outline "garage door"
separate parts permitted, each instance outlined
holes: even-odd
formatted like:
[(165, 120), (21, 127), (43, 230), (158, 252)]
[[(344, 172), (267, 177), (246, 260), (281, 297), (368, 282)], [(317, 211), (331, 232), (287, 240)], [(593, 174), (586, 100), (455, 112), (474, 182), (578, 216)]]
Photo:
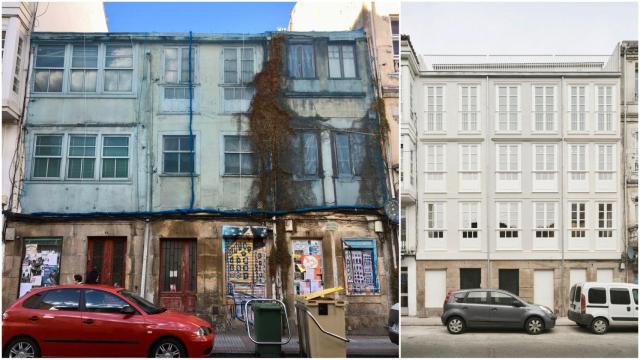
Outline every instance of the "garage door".
[(613, 269), (598, 269), (597, 272), (597, 282), (613, 282)]
[(534, 270), (534, 303), (540, 305), (544, 305), (550, 308), (550, 309), (554, 309), (554, 285), (553, 270)]
[(570, 269), (570, 277), (569, 288), (575, 284), (581, 282), (586, 282), (586, 269)]
[(446, 293), (446, 270), (426, 270), (425, 279), (425, 307), (430, 308), (441, 308), (443, 304)]

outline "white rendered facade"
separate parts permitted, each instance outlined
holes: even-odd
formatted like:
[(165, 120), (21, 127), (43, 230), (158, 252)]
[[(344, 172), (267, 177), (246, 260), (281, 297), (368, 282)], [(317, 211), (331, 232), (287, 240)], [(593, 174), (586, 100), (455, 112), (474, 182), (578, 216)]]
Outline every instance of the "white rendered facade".
[(439, 312), (443, 299), (433, 295), (469, 286), (498, 287), (511, 290), (528, 300), (543, 299), (558, 312), (566, 311), (565, 298), (571, 282), (571, 269), (577, 268), (591, 280), (596, 280), (599, 269), (611, 270), (615, 280), (624, 280), (624, 273), (620, 269), (620, 258), (624, 248), (622, 179), (619, 171), (622, 152), (619, 119), (619, 81), (618, 60), (614, 53), (613, 57), (471, 56), (424, 56), (421, 70), (412, 83), (417, 139), (417, 229), (415, 255), (416, 308), (407, 310), (421, 317)]

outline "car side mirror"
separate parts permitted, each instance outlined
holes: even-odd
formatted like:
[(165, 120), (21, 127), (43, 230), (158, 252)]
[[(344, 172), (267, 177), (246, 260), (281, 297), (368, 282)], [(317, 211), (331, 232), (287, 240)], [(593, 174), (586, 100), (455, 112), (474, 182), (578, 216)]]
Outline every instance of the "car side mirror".
[(523, 305), (520, 301), (516, 300), (514, 300), (512, 304), (512, 306), (517, 307), (522, 307)]
[(127, 305), (121, 309), (121, 313), (123, 314), (132, 315), (136, 313), (136, 310), (132, 307), (133, 306)]

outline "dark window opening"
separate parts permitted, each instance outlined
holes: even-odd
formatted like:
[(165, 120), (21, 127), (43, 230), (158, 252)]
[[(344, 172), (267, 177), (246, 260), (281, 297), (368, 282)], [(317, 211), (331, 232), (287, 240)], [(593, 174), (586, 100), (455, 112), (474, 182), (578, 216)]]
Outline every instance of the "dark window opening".
[(508, 291), (516, 295), (519, 295), (519, 269), (499, 269), (499, 289), (503, 290)]
[(588, 302), (591, 304), (606, 304), (606, 293), (605, 289), (601, 288), (590, 288), (588, 292)]
[(472, 289), (481, 287), (481, 268), (460, 268), (460, 289)]
[(610, 294), (611, 304), (626, 305), (632, 304), (631, 303), (631, 301), (629, 291), (626, 289), (610, 289), (609, 294)]

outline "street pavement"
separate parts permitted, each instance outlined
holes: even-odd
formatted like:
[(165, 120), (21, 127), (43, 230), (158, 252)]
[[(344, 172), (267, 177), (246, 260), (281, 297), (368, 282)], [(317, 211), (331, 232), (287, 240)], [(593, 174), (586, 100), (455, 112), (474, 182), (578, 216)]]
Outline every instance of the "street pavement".
[(556, 327), (540, 335), (532, 336), (523, 331), (486, 329), (480, 330), (470, 330), (460, 335), (451, 335), (441, 323), (439, 318), (420, 319), (403, 317), (401, 321), (401, 349), (402, 357), (516, 357), (520, 358), (549, 357), (597, 357), (638, 358), (638, 329), (619, 329), (611, 328), (606, 335), (596, 335), (587, 330), (582, 328), (565, 318), (559, 318)]
[[(255, 346), (248, 337), (245, 328), (237, 322), (232, 327), (216, 332), (214, 347), (212, 357), (255, 357)], [(347, 357), (392, 357), (397, 358), (399, 354), (399, 346), (391, 342), (387, 336), (347, 335), (350, 341), (347, 345)], [(282, 355), (285, 357), (299, 357), (300, 353), (298, 337), (294, 328), (294, 332), (290, 342), (282, 347)]]

